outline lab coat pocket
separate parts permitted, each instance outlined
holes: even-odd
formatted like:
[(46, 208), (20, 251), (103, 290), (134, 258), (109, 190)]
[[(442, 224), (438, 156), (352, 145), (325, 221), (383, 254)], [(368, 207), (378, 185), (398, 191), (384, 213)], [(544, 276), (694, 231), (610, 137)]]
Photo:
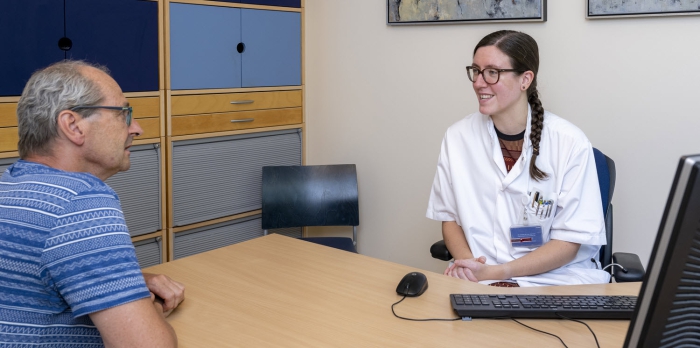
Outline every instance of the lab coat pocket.
[(534, 195), (528, 203), (527, 205), (528, 219), (531, 224), (537, 224), (544, 225), (546, 221), (551, 221), (556, 213), (557, 203), (556, 195), (552, 193), (541, 193), (535, 190)]

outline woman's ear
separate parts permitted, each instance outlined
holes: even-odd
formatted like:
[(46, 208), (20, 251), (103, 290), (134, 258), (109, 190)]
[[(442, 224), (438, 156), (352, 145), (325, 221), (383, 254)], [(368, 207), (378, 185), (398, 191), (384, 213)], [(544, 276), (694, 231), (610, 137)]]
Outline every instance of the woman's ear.
[(533, 81), (534, 79), (534, 73), (529, 70), (521, 74), (521, 90), (525, 91), (526, 90), (527, 90)]
[(85, 123), (79, 122), (84, 119), (80, 115), (73, 111), (67, 110), (62, 110), (57, 117), (57, 124), (58, 136), (68, 140), (76, 145), (81, 146), (85, 141)]

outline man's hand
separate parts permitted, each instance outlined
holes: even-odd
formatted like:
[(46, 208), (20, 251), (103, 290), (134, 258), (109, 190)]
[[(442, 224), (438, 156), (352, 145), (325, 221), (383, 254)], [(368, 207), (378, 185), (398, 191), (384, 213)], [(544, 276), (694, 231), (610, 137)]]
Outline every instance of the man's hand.
[(446, 275), (457, 278), (474, 282), (480, 281), (479, 280), (474, 273), (475, 271), (485, 267), (486, 258), (482, 256), (478, 258), (456, 260), (452, 265), (448, 266), (444, 273)]
[(156, 297), (160, 297), (163, 301), (162, 305), (164, 316), (168, 316), (184, 299), (184, 292), (185, 288), (183, 284), (173, 280), (166, 276), (161, 274), (157, 274), (143, 273), (146, 284), (152, 295), (152, 300), (157, 301)]

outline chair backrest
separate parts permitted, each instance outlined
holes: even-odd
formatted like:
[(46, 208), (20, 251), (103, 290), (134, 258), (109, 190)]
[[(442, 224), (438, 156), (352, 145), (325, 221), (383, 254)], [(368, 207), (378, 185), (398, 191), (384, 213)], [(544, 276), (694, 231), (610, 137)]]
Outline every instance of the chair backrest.
[(295, 166), (269, 166), (263, 167), (262, 181), (262, 226), (264, 230), (278, 228), (312, 226), (359, 226), (358, 190), (356, 168), (354, 164), (339, 165)]
[(601, 264), (604, 266), (609, 265), (612, 261), (612, 246), (613, 224), (613, 208), (611, 202), (615, 186), (616, 174), (614, 161), (597, 149), (593, 148), (601, 196), (603, 213), (605, 219), (605, 223), (607, 244), (601, 247), (599, 256)]

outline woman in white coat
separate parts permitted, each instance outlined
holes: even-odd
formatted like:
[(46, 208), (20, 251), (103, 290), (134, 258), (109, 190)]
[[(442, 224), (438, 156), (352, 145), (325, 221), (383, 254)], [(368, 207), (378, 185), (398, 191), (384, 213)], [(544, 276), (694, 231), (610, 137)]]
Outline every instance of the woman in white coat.
[(597, 260), (600, 246), (606, 244), (604, 220), (592, 146), (582, 131), (569, 122), (544, 110), (538, 96), (537, 77), (539, 58), (537, 43), (527, 34), (511, 31), (498, 31), (484, 37), (474, 49), (473, 63), (466, 68), (479, 102), (479, 112), (470, 115), (451, 126), (445, 133), (426, 217), (442, 222), (443, 239), (456, 261), (447, 267), (445, 275), (498, 286), (521, 286), (601, 283), (609, 282), (609, 274), (601, 269)]

